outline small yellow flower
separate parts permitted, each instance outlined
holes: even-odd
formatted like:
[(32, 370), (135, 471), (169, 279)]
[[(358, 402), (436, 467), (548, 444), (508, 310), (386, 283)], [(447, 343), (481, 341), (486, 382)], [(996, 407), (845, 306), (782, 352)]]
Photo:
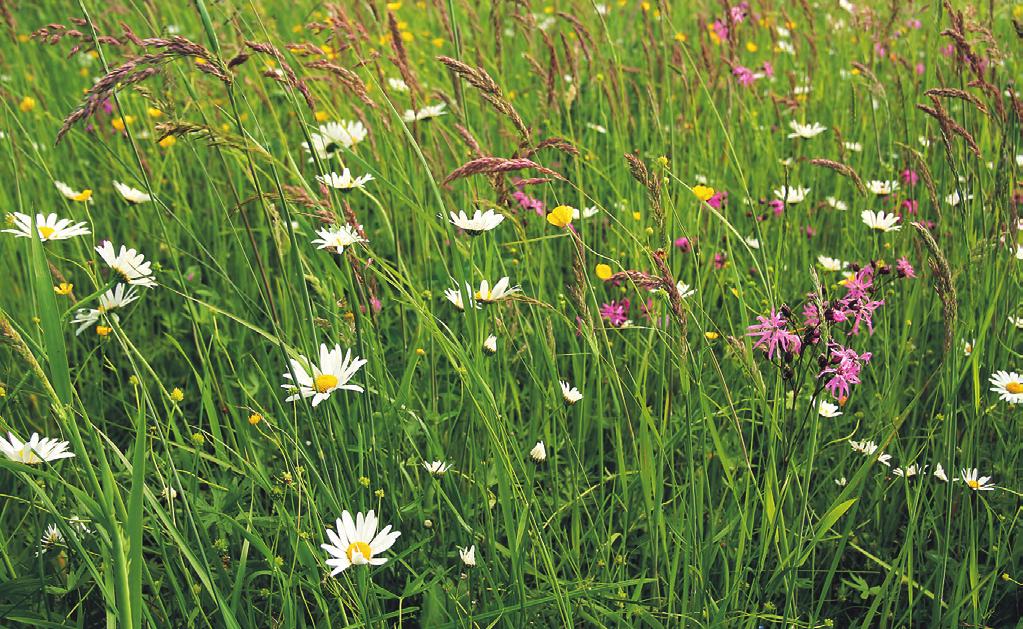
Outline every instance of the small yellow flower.
[(29, 96), (25, 96), (19, 104), (20, 111), (26, 113), (32, 110), (36, 107), (37, 103), (33, 97)]
[(707, 331), (704, 335), (706, 339), (711, 341), (715, 340), (719, 338), (719, 334), (717, 332), (713, 331)]
[(385, 493), (384, 489), (380, 488), (381, 489), (378, 489), (374, 492), (376, 496), (376, 497), (381, 499), (385, 497)]
[(422, 357), (426, 355), (426, 351), (422, 348), (416, 348), (415, 352), (418, 356)]
[(114, 118), (111, 122), (114, 129), (119, 132), (124, 132), (127, 125), (133, 124), (135, 121), (135, 117), (130, 115)]
[(158, 144), (161, 148), (169, 148), (173, 146), (176, 142), (176, 137), (172, 135), (168, 135), (159, 141)]
[(667, 168), (669, 164), (669, 159), (665, 156), (662, 155), (657, 158), (657, 163), (663, 168)]
[(401, 39), (405, 42), (412, 42), (414, 39), (414, 34), (410, 31), (401, 31)]
[(66, 296), (70, 294), (73, 290), (73, 284), (65, 282), (63, 282), (54, 288), (55, 293), (62, 296)]
[(680, 32), (676, 32), (674, 36), (675, 41), (682, 43), (687, 41), (687, 37), (684, 33)]
[(402, 6), (402, 2), (399, 1), (395, 2), (388, 2), (386, 6), (388, 11), (396, 11), (400, 10)]
[(98, 325), (95, 330), (97, 335), (103, 337), (107, 336), (114, 330), (110, 327), (102, 325)]
[(752, 41), (748, 41), (745, 46), (746, 50), (751, 53), (753, 53), (757, 52), (758, 48), (757, 44)]
[(697, 185), (692, 188), (694, 195), (702, 201), (706, 202), (715, 195), (715, 190), (709, 186), (701, 185)]
[(367, 487), (368, 488), (370, 484), (370, 480), (369, 478), (365, 476), (361, 476), (358, 480), (358, 481), (363, 487)]
[(263, 417), (260, 413), (251, 413), (248, 418), (248, 422), (252, 425), (256, 425), (262, 421)]
[(651, 8), (651, 6), (649, 2), (645, 1), (641, 3), (641, 8), (643, 12), (649, 12)]
[(445, 41), (444, 39), (440, 37), (436, 37), (431, 40), (432, 45), (435, 47), (442, 47)]
[(314, 117), (317, 122), (324, 122), (330, 117), (327, 113), (323, 111), (316, 111)]
[(606, 264), (597, 264), (595, 268), (595, 274), (600, 280), (605, 281), (611, 278), (613, 274), (612, 270), (610, 266)]
[(7, 392), (5, 387), (1, 386), (0, 387), (0, 398), (6, 397), (7, 396)]
[(184, 400), (184, 393), (179, 387), (175, 387), (170, 393), (170, 399), (174, 402), (180, 402)]
[(559, 205), (551, 210), (551, 212), (547, 214), (547, 221), (554, 226), (561, 228), (565, 228), (572, 222), (573, 212), (571, 207), (564, 205)]
[(159, 109), (151, 107), (147, 107), (147, 115), (153, 119), (157, 119), (163, 116), (163, 112)]
[(632, 215), (633, 219), (637, 221), (641, 220), (642, 216), (641, 212), (637, 211), (634, 211)]

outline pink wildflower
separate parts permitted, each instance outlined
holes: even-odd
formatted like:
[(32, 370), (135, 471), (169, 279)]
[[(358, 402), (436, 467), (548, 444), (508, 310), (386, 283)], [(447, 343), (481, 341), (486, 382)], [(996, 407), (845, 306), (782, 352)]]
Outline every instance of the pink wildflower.
[(759, 323), (748, 326), (747, 336), (757, 337), (752, 347), (766, 347), (769, 359), (773, 358), (774, 353), (779, 350), (791, 353), (798, 353), (801, 347), (801, 340), (798, 335), (788, 330), (786, 319), (772, 309), (768, 316), (756, 316)]

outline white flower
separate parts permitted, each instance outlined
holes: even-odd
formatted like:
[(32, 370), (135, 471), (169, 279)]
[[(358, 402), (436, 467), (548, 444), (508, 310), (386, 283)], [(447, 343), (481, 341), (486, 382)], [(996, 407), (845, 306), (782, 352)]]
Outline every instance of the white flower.
[(399, 78), (388, 78), (387, 82), (390, 88), (395, 91), (404, 93), (409, 91), (409, 87), (403, 79)]
[(509, 277), (503, 277), (491, 288), (487, 280), (482, 280), (479, 289), (474, 296), (477, 301), (484, 303), (493, 303), (509, 297), (513, 294), (521, 291), (519, 286), (511, 287)]
[(990, 390), (999, 394), (1000, 399), (1011, 404), (1018, 404), (1023, 402), (1023, 376), (1016, 372), (997, 371), (990, 376), (989, 380), (992, 385)]
[(336, 523), (336, 530), (328, 528), (326, 533), (330, 543), (321, 544), (321, 548), (328, 552), (330, 556), (325, 563), (333, 569), (330, 575), (334, 576), (354, 565), (383, 565), (388, 559), (378, 556), (391, 548), (401, 533), (397, 531), (392, 532), (390, 524), (377, 532), (379, 521), (372, 509), (365, 515), (359, 511), (354, 519), (346, 509)]
[(338, 122), (330, 122), (319, 126), (319, 133), (310, 133), (310, 143), (303, 142), (302, 146), (308, 152), (316, 155), (317, 159), (324, 160), (332, 158), (343, 148), (351, 148), (366, 138), (368, 133), (366, 128), (361, 121), (352, 121), (342, 120)]
[(847, 485), (847, 480), (845, 476), (842, 476), (836, 479), (835, 478), (835, 482), (838, 486), (843, 487)]
[(120, 275), (128, 284), (149, 287), (158, 286), (152, 275), (151, 263), (145, 260), (145, 256), (134, 249), (121, 245), (120, 250), (115, 253), (114, 247), (110, 241), (105, 241), (95, 249), (109, 267)]
[(451, 465), (442, 461), (439, 460), (430, 462), (424, 461), (421, 466), (432, 475), (435, 476), (442, 476), (450, 469)]
[(1010, 315), (1008, 318), (1008, 321), (1013, 324), (1016, 328), (1023, 329), (1023, 317), (1015, 317)]
[(597, 214), (599, 211), (595, 205), (590, 207), (582, 208), (583, 209), (572, 208), (572, 214), (573, 220), (587, 219)]
[(933, 475), (937, 478), (947, 483), (949, 480), (945, 471), (941, 463), (938, 463), (933, 471)]
[(821, 417), (828, 418), (833, 418), (843, 414), (838, 410), (838, 406), (825, 400), (821, 400), (818, 405), (818, 413)]
[(862, 145), (857, 142), (848, 141), (843, 144), (844, 148), (850, 151), (855, 152), (862, 152)]
[(71, 323), (80, 325), (76, 331), (76, 336), (98, 323), (105, 315), (116, 321), (119, 321), (118, 315), (112, 311), (122, 308), (138, 299), (138, 295), (134, 286), (128, 286), (122, 283), (117, 283), (113, 288), (109, 289), (100, 296), (98, 308), (78, 309)]
[[(960, 196), (959, 191), (954, 191), (946, 197), (945, 200), (949, 205), (954, 207), (958, 205), (964, 198)], [(965, 200), (968, 201), (972, 200), (974, 198), (972, 194), (967, 194), (969, 195), (965, 195)]]
[(329, 349), (325, 344), (320, 344), (319, 365), (314, 364), (304, 355), (290, 361), (293, 372), (284, 373), (283, 377), (289, 381), (280, 386), (294, 392), (285, 400), (289, 402), (311, 397), (313, 408), (330, 397), (331, 393), (338, 390), (364, 391), (363, 387), (348, 383), (358, 370), (369, 361), (356, 356), (353, 360), (350, 348), (343, 355), (341, 346), (337, 343), (333, 349)]
[(681, 299), (686, 299), (690, 297), (695, 294), (696, 290), (695, 288), (692, 288), (687, 284), (681, 281), (678, 281), (675, 287), (678, 294)]
[[(84, 222), (74, 223), (69, 219), (59, 219), (55, 213), (47, 215), (40, 213), (35, 216), (35, 225), (36, 231), (41, 241), (62, 240), (89, 234), (90, 231)], [(5, 229), (4, 232), (13, 234), (18, 237), (29, 237), (32, 232), (32, 217), (16, 212), (9, 215), (9, 219), (14, 225), (14, 229)]]
[(445, 290), (445, 297), (459, 310), (464, 310), (465, 306), (462, 292), (455, 288), (450, 288)]
[(311, 241), (312, 244), (318, 245), (317, 249), (330, 249), (337, 254), (341, 254), (345, 248), (354, 244), (368, 241), (358, 234), (357, 230), (348, 224), (334, 226), (321, 229), (316, 232), (319, 237)]
[(888, 196), (899, 188), (898, 182), (890, 180), (872, 180), (866, 183), (867, 190), (876, 195), (881, 196)]
[(851, 14), (855, 13), (856, 9), (855, 5), (854, 5), (847, 0), (839, 0), (839, 7)]
[(838, 259), (822, 255), (819, 255), (817, 259), (819, 264), (824, 270), (831, 271), (840, 271), (848, 266), (848, 262), (845, 262)]
[(469, 546), (471, 547), (463, 548), (459, 547), (458, 550), (460, 559), (466, 567), (475, 567), (477, 563), (475, 554), (476, 550), (474, 545)]
[(127, 201), (134, 204), (142, 203), (151, 201), (150, 195), (144, 192), (117, 181), (113, 181), (113, 184), (118, 193)]
[(573, 405), (583, 398), (583, 396), (576, 387), (571, 386), (567, 381), (559, 381), (563, 397), (565, 402), (570, 405)]
[(777, 42), (777, 46), (778, 50), (786, 54), (795, 55), (795, 50), (793, 45), (788, 40), (782, 39)]
[(831, 207), (836, 210), (840, 211), (844, 211), (848, 210), (847, 204), (843, 201), (832, 196), (826, 197), (826, 203)]
[(598, 133), (603, 134), (607, 134), (607, 129), (603, 126), (598, 124), (587, 122), (586, 127)]
[(912, 464), (906, 467), (897, 467), (892, 470), (894, 475), (908, 479), (917, 475), (920, 471), (920, 467), (916, 464)]
[(161, 489), (160, 496), (164, 501), (170, 502), (176, 499), (178, 495), (178, 491), (174, 488), (170, 486), (165, 486)]
[(50, 438), (42, 438), (35, 432), (27, 442), (22, 442), (9, 431), (7, 439), (0, 437), (0, 451), (10, 460), (31, 465), (74, 457), (74, 453), (67, 450), (69, 443)]
[(760, 249), (760, 244), (759, 240), (752, 236), (744, 238), (745, 243), (752, 249)]
[(477, 209), (471, 219), (463, 210), (458, 213), (450, 212), (450, 222), (457, 227), (474, 236), (496, 228), (505, 219), (504, 215), (499, 213), (492, 209), (485, 212)]
[(818, 123), (806, 124), (801, 124), (795, 120), (791, 120), (789, 125), (793, 132), (788, 134), (788, 138), (796, 138), (809, 139), (815, 137), (828, 129)]
[(353, 177), (349, 169), (345, 168), (340, 176), (336, 172), (332, 172), (327, 175), (317, 175), (316, 180), (320, 183), (329, 187), (343, 191), (349, 191), (356, 188), (362, 188), (365, 184), (374, 179), (372, 175), (368, 174), (357, 177)]
[(1018, 261), (1019, 260), (1023, 261), (1023, 244), (1018, 244), (1016, 245), (1015, 256)]
[(547, 456), (546, 449), (543, 441), (538, 441), (529, 452), (530, 457), (536, 462), (540, 463), (546, 460)]
[(79, 191), (73, 189), (62, 181), (54, 181), (54, 184), (58, 191), (66, 198), (72, 201), (81, 202), (90, 202), (92, 191), (91, 189), (86, 189)]
[[(879, 447), (875, 442), (866, 440), (860, 441), (854, 441), (850, 440), (849, 443), (853, 450), (867, 456), (871, 456), (879, 451)], [(881, 452), (878, 456), (878, 462), (890, 467), (891, 455)]]
[(64, 537), (60, 530), (54, 523), (48, 525), (40, 539), (40, 548), (36, 555), (38, 556), (55, 547), (64, 546)]
[(448, 112), (445, 111), (446, 103), (439, 103), (441, 104), (426, 106), (417, 111), (407, 110), (402, 114), (402, 120), (406, 123), (410, 123), (427, 120), (444, 115)]
[(875, 212), (870, 210), (864, 210), (861, 214), (862, 221), (872, 229), (883, 232), (893, 232), (901, 229), (900, 221), (899, 217), (894, 214), (886, 214), (883, 210)]
[(925, 136), (921, 135), (922, 136), (918, 136), (918, 143), (924, 148), (928, 148), (932, 145), (930, 139)]
[(989, 491), (996, 488), (994, 484), (990, 482), (992, 477), (988, 476), (979, 476), (978, 468), (962, 468), (960, 475), (961, 478), (969, 488), (975, 491)]
[(485, 353), (492, 355), (497, 353), (497, 339), (496, 335), (491, 334), (484, 341), (482, 346)]
[(776, 198), (782, 201), (786, 204), (792, 205), (802, 202), (810, 191), (810, 188), (795, 187), (783, 186), (773, 191)]
[(976, 343), (976, 339), (970, 340), (965, 340), (964, 338), (964, 343), (963, 348), (964, 356), (970, 356), (973, 352)]

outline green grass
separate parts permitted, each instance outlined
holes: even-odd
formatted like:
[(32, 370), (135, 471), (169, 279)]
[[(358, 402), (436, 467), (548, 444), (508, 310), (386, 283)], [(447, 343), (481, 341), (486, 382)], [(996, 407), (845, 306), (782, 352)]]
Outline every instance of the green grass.
[[(1020, 478), (1023, 429), (1017, 408), (988, 390), (994, 371), (1021, 369), (1020, 261), (1016, 259), (1021, 126), (1011, 100), (1023, 5), (987, 2), (966, 13), (966, 41), (986, 66), (987, 90), (950, 46), (956, 20), (942, 4), (863, 2), (856, 17), (837, 7), (764, 2), (722, 42), (709, 27), (725, 10), (719, 3), (591, 3), (347, 2), (332, 24), (328, 6), (315, 2), (102, 3), (12, 2), (0, 44), (0, 206), (6, 212), (56, 214), (88, 224), (90, 235), (47, 243), (0, 233), (0, 431), (65, 439), (76, 457), (32, 466), (0, 458), (0, 625), (52, 627), (563, 626), (632, 627), (1017, 626), (1023, 613)], [(843, 295), (842, 274), (820, 268), (819, 254), (862, 265), (907, 257), (918, 278), (879, 274), (874, 332), (847, 336), (848, 325), (825, 326), (822, 333), (871, 356), (837, 418), (820, 418), (812, 398), (832, 400), (817, 375), (823, 345), (809, 346), (786, 367), (754, 346), (746, 327), (786, 303), (798, 314), (818, 279), (828, 299)], [(108, 104), (53, 142), (96, 79), (145, 51), (122, 36), (122, 22), (143, 38), (169, 37), (169, 27), (206, 51), (202, 60), (171, 51), (155, 75), (114, 90)], [(401, 533), (382, 567), (356, 566), (332, 577), (321, 544), (340, 513), (372, 510)], [(336, 391), (320, 405), (284, 401), (289, 357), (316, 356), (319, 343), (338, 344), (369, 361), (351, 380), (366, 392)], [(119, 281), (94, 250), (103, 239), (144, 253), (159, 283), (121, 311), (76, 335), (71, 319)], [(562, 230), (512, 199), (514, 177), (542, 176), (536, 169), (443, 180), (477, 156), (526, 157), (564, 177), (524, 188), (546, 206), (597, 207), (597, 214)], [(362, 120), (370, 135), (337, 157), (311, 160), (303, 147), (322, 121)], [(505, 277), (523, 290), (512, 299), (460, 312), (444, 297), (445, 289)], [(351, 214), (369, 239), (335, 255), (309, 243), (327, 219), (343, 224)], [(599, 280), (597, 264), (685, 282), (697, 291), (673, 307), (665, 291), (650, 293), (639, 274)], [(507, 218), (496, 230), (472, 238), (446, 221), (449, 211), (495, 208)], [(817, 157), (843, 163), (865, 181), (921, 177), (887, 198), (860, 191), (851, 176), (809, 162)], [(861, 210), (904, 211), (902, 201), (919, 202), (897, 232), (875, 233), (860, 221)], [(264, 75), (282, 64), (244, 42), (272, 43), (316, 102), (312, 111), (300, 89)], [(343, 168), (375, 179), (353, 192), (321, 191), (314, 177)], [(993, 477), (999, 489), (985, 493), (931, 475), (937, 462), (955, 479), (964, 466)], [(487, 91), (439, 62), (441, 54), (483, 69), (499, 89)], [(777, 217), (766, 203), (783, 184), (811, 190)], [(630, 326), (616, 327), (599, 314), (606, 303), (628, 299)], [(444, 101), (447, 114), (405, 125), (402, 112)], [(79, 31), (50, 45), (30, 33), (55, 22)], [(698, 200), (692, 188), (702, 182), (729, 195), (720, 210)], [(114, 179), (151, 194), (150, 202), (130, 205), (113, 188)], [(829, 128), (812, 139), (788, 139), (792, 119)], [(852, 451), (849, 440), (875, 440), (892, 464)], [(745, 88), (732, 72), (739, 65), (759, 72), (766, 61), (774, 71)], [(948, 145), (936, 119), (916, 107), (938, 102), (949, 112)], [(421, 89), (395, 91), (402, 54)], [(88, 204), (63, 198), (53, 181), (94, 192)], [(64, 539), (41, 554), (40, 536), (55, 523)], [(356, 87), (314, 63), (324, 60), (356, 75)], [(463, 566), (457, 548), (475, 544), (478, 567)], [(578, 387), (583, 399), (566, 405), (558, 381)], [(421, 464), (438, 459), (453, 467), (433, 478)], [(908, 481), (893, 471), (912, 464), (930, 467)], [(387, 14), (394, 13), (404, 52), (394, 49)], [(930, 245), (909, 219), (934, 223)], [(536, 464), (528, 452), (541, 439), (548, 459)], [(926, 89), (963, 90), (930, 98)], [(176, 128), (174, 144), (156, 140)], [(482, 348), (496, 334), (496, 355)]]

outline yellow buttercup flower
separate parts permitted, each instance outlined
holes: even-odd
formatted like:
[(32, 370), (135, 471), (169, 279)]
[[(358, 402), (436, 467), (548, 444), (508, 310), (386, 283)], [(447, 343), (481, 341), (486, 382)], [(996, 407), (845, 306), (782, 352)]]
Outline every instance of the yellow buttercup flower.
[(572, 222), (573, 212), (571, 207), (564, 205), (559, 205), (553, 209), (547, 215), (547, 221), (554, 226), (561, 228), (565, 228)]
[(157, 119), (163, 116), (163, 112), (159, 109), (151, 107), (147, 107), (147, 115), (153, 119)]
[(114, 129), (119, 132), (124, 132), (127, 125), (133, 124), (135, 121), (135, 117), (130, 115), (114, 118), (111, 122)]
[(595, 274), (600, 280), (605, 281), (611, 278), (613, 274), (610, 266), (606, 264), (597, 264), (595, 268)]
[(73, 290), (73, 284), (67, 282), (63, 282), (54, 288), (55, 293), (62, 296), (66, 296), (70, 294)]
[(705, 202), (715, 195), (715, 190), (709, 186), (701, 185), (697, 185), (692, 188), (693, 193), (696, 197)]
[(114, 330), (110, 327), (102, 325), (98, 325), (95, 330), (96, 334), (99, 336), (104, 337), (110, 334)]
[(717, 339), (718, 337), (719, 339), (719, 335), (717, 332), (713, 331), (709, 331), (705, 332), (705, 338), (712, 341)]
[(37, 102), (33, 97), (29, 96), (25, 96), (19, 104), (20, 111), (26, 113), (32, 110), (36, 107)]
[(251, 413), (248, 418), (248, 422), (252, 425), (256, 425), (262, 421), (263, 417), (260, 413)]
[(184, 400), (184, 393), (179, 387), (175, 387), (170, 394), (170, 399), (174, 402), (180, 402)]
[(173, 146), (176, 142), (176, 136), (170, 135), (158, 141), (159, 146), (163, 148), (169, 148)]
[(757, 44), (751, 41), (748, 41), (745, 46), (747, 51), (752, 53), (757, 52), (758, 48)]

